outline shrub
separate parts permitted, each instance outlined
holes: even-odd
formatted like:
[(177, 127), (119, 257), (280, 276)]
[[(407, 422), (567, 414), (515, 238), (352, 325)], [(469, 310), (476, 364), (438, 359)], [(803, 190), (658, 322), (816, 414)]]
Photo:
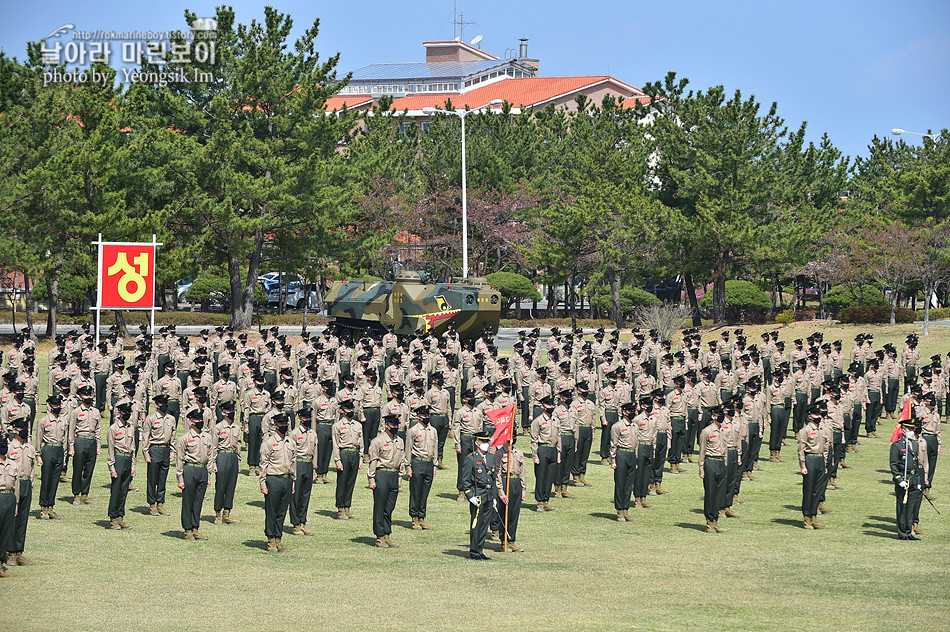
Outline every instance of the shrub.
[[(771, 302), (768, 294), (757, 287), (754, 283), (740, 280), (728, 280), (725, 284), (725, 301), (727, 309), (767, 309), (771, 307)], [(698, 304), (704, 308), (713, 308), (713, 291), (706, 293)]]
[[(938, 320), (942, 320), (950, 318), (950, 308), (931, 308), (929, 312), (929, 318), (931, 321)], [(924, 320), (924, 309), (916, 310), (917, 320)]]
[(784, 326), (787, 326), (795, 320), (795, 315), (793, 311), (789, 309), (787, 309), (776, 315), (774, 319), (775, 322)]
[[(861, 306), (848, 307), (839, 311), (838, 320), (843, 323), (876, 324), (886, 324), (890, 322), (890, 306), (865, 305)], [(911, 310), (903, 308), (897, 308), (895, 314), (895, 323), (913, 323), (916, 318), (916, 313)]]
[(794, 315), (796, 321), (814, 320), (817, 315), (817, 311), (812, 309), (804, 309), (800, 310), (795, 310)]
[(825, 296), (824, 303), (825, 307), (833, 311), (860, 305), (875, 305), (879, 306), (888, 304), (886, 299), (880, 289), (871, 285), (861, 285), (852, 289), (846, 286), (834, 286)]
[(673, 304), (656, 304), (652, 305), (642, 305), (635, 308), (633, 315), (637, 323), (641, 328), (658, 330), (662, 340), (671, 340), (676, 332), (687, 327), (690, 322), (689, 312)]
[[(642, 289), (630, 286), (622, 286), (620, 289), (620, 301), (622, 311), (626, 314), (631, 312), (634, 308), (642, 306), (658, 306), (663, 304), (655, 295)], [(612, 299), (609, 286), (605, 285), (601, 285), (590, 297), (590, 302), (592, 306), (600, 309), (612, 309)]]
[(541, 300), (542, 298), (532, 281), (526, 277), (520, 274), (512, 272), (498, 272), (486, 275), (486, 280), (501, 293), (507, 303), (520, 299)]

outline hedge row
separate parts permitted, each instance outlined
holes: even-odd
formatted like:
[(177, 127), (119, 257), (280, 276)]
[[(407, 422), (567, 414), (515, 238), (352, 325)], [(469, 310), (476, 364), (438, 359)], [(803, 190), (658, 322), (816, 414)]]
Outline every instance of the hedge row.
[[(932, 308), (929, 312), (929, 321), (942, 320), (950, 318), (950, 308)], [(924, 320), (924, 310), (921, 309), (916, 311), (917, 320)]]
[[(838, 320), (843, 323), (878, 324), (886, 324), (890, 322), (890, 306), (877, 306), (866, 305), (850, 307), (841, 310), (838, 315)], [(913, 323), (916, 319), (916, 313), (911, 310), (903, 308), (897, 308), (895, 314), (895, 322), (899, 324)]]

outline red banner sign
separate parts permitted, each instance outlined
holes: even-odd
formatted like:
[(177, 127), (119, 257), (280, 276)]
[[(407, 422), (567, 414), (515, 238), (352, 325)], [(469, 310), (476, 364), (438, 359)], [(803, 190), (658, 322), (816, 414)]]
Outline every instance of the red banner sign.
[(101, 288), (101, 309), (152, 309), (154, 305), (155, 265), (156, 245), (148, 243), (136, 244), (115, 244), (103, 243), (101, 247), (100, 268), (99, 272)]

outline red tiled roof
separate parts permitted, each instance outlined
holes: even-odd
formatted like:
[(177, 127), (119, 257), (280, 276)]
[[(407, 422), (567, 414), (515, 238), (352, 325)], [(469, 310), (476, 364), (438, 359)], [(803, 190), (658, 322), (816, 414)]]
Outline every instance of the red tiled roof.
[(344, 105), (350, 109), (373, 104), (373, 97), (369, 95), (336, 95), (327, 99), (325, 107), (327, 111), (342, 110)]
[(437, 41), (429, 41), (423, 42), (423, 46), (436, 45), (443, 45), (456, 44), (471, 52), (484, 56), (486, 59), (495, 60), (499, 59), (499, 58), (464, 42), (457, 40), (439, 40)]
[(590, 89), (598, 89), (607, 84), (617, 93), (625, 97), (625, 107), (633, 107), (635, 101), (648, 102), (639, 89), (606, 75), (592, 76), (506, 79), (477, 88), (464, 94), (456, 93), (415, 94), (395, 99), (392, 106), (398, 111), (407, 110), (419, 110), (425, 107), (443, 107), (447, 99), (451, 99), (454, 107), (461, 108), (467, 107), (472, 108), (481, 107), (494, 100), (501, 99), (517, 107), (542, 106), (554, 100)]

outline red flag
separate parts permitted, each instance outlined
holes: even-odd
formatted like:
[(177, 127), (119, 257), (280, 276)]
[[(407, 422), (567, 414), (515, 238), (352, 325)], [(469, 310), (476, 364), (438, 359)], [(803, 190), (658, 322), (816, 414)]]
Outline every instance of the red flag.
[(897, 424), (891, 438), (892, 443), (901, 437), (903, 433), (901, 423), (911, 418), (911, 414), (910, 410), (912, 398), (908, 398), (899, 416)]
[(514, 404), (505, 408), (489, 411), (488, 416), (496, 428), (490, 444), (493, 447), (500, 446), (511, 440), (513, 432), (514, 412)]

